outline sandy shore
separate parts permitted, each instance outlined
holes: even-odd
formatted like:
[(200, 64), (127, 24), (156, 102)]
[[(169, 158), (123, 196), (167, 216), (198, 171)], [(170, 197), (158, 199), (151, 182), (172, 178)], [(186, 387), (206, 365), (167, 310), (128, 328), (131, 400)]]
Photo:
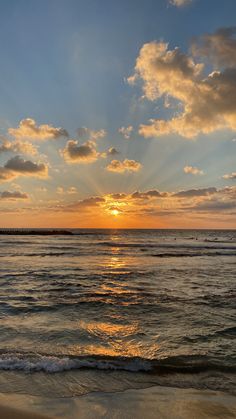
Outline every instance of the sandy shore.
[(0, 406), (0, 418), (3, 419), (50, 419), (50, 417), (48, 416), (42, 415), (35, 412), (30, 411), (26, 411), (19, 409), (12, 408), (7, 406)]
[[(236, 397), (220, 392), (216, 392), (205, 390), (182, 389), (162, 387), (153, 387), (148, 389), (136, 390), (129, 390), (117, 393), (91, 393), (80, 397), (68, 398), (43, 398), (32, 396), (8, 394), (0, 394), (0, 418), (7, 419), (45, 419), (50, 417), (70, 419), (97, 419), (102, 418), (113, 419), (141, 419), (145, 418), (150, 419), (217, 419), (215, 418), (227, 419), (236, 418)], [(13, 406), (19, 410), (15, 410), (7, 406)], [(50, 416), (43, 416), (45, 414)]]

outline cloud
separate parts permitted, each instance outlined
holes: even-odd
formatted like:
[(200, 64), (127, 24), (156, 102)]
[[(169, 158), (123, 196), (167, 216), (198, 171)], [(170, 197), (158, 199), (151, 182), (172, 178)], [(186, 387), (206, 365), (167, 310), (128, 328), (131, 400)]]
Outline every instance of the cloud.
[(148, 124), (142, 124), (139, 128), (139, 134), (146, 138), (155, 137), (176, 133), (187, 138), (192, 138), (201, 133), (206, 134), (213, 132), (220, 129), (227, 129), (236, 130), (236, 62), (232, 56), (231, 61), (225, 52), (223, 60), (223, 53), (218, 53), (218, 62), (224, 62), (224, 67), (211, 72), (206, 75), (202, 73), (207, 67), (202, 63), (195, 63), (194, 58), (181, 52), (178, 47), (173, 50), (169, 49), (167, 43), (154, 41), (143, 45), (136, 62), (134, 75), (127, 79), (129, 83), (133, 84), (140, 80), (142, 81), (143, 95), (146, 99), (153, 101), (163, 98), (173, 98), (181, 107), (181, 111), (169, 119), (151, 119)]
[(48, 169), (46, 165), (42, 163), (35, 163), (31, 161), (27, 160), (25, 160), (19, 156), (16, 156), (8, 160), (3, 169), (4, 169), (11, 173), (11, 172), (15, 175), (23, 175), (30, 176), (43, 177), (47, 177), (48, 171)]
[(194, 208), (192, 208), (196, 211), (211, 212), (220, 212), (224, 211), (224, 212), (229, 210), (236, 209), (236, 203), (235, 201), (227, 200), (214, 199), (212, 200), (204, 201), (196, 204)]
[(14, 141), (9, 141), (6, 139), (5, 138), (0, 146), (0, 153), (9, 152), (19, 153), (31, 155), (35, 155), (38, 153), (38, 149), (32, 144), (31, 143), (18, 140)]
[(17, 174), (9, 170), (4, 167), (0, 167), (0, 181), (1, 183), (4, 182), (10, 181), (17, 177)]
[(121, 161), (117, 160), (112, 160), (108, 165), (106, 168), (108, 171), (120, 173), (129, 172), (135, 172), (139, 171), (142, 167), (141, 163), (138, 162), (134, 160), (124, 159), (126, 160)]
[(225, 223), (231, 222), (233, 226), (236, 213), (236, 186), (227, 187), (220, 189), (212, 187), (195, 189), (176, 192), (159, 191), (157, 188), (149, 191), (137, 191), (129, 194), (120, 192), (112, 194), (106, 194), (99, 196), (92, 196), (69, 204), (65, 202), (58, 203), (52, 202), (48, 209), (52, 214), (59, 213), (63, 216), (63, 212), (73, 214), (87, 222), (94, 219), (103, 220), (107, 223), (114, 217), (113, 211), (116, 210), (117, 222), (121, 221), (122, 225), (125, 219), (127, 225), (141, 225), (152, 226), (160, 222), (160, 217), (165, 219), (163, 226), (193, 226), (202, 221), (204, 227), (209, 227), (211, 222), (216, 222), (221, 219)]
[(227, 174), (223, 175), (223, 178), (227, 180), (232, 180), (236, 179), (236, 172), (232, 172), (231, 174)]
[(96, 150), (97, 145), (95, 140), (90, 139), (85, 142), (81, 144), (76, 140), (69, 140), (66, 145), (64, 149), (59, 151), (61, 154), (68, 163), (91, 163), (95, 161), (99, 158), (103, 158), (112, 157), (119, 154), (115, 147), (111, 147), (106, 151), (101, 153)]
[(118, 132), (122, 134), (125, 139), (130, 139), (132, 131), (133, 131), (133, 127), (131, 125), (127, 127), (121, 126), (123, 127), (119, 128)]
[(60, 137), (68, 137), (68, 134), (66, 130), (62, 128), (56, 128), (50, 125), (46, 124), (41, 125), (37, 126), (35, 120), (30, 118), (27, 118), (20, 121), (18, 128), (9, 128), (8, 133), (15, 138), (20, 139), (43, 140), (52, 139), (56, 139)]
[(145, 199), (156, 198), (160, 198), (168, 196), (168, 193), (166, 192), (160, 192), (157, 190), (149, 190), (151, 191), (141, 192), (137, 191), (132, 194), (131, 197), (134, 199)]
[(112, 157), (119, 154), (119, 151), (114, 147), (110, 147), (107, 152), (102, 153), (101, 156), (104, 157)]
[(181, 7), (186, 5), (192, 2), (192, 0), (170, 0), (170, 2), (173, 6), (174, 5), (178, 7)]
[(175, 193), (171, 196), (183, 198), (190, 197), (188, 198), (198, 197), (202, 197), (211, 195), (216, 193), (217, 191), (218, 190), (214, 187), (210, 187), (208, 188), (204, 188), (185, 190)]
[(109, 155), (115, 154), (116, 151), (115, 148), (110, 148), (107, 152), (101, 153), (97, 152), (96, 148), (97, 146), (96, 141), (101, 138), (103, 138), (107, 134), (104, 129), (98, 130), (92, 130), (86, 127), (82, 127), (77, 130), (78, 137), (81, 139), (86, 139), (85, 143), (79, 144), (79, 141), (72, 139), (69, 140), (63, 150), (60, 150), (61, 155), (63, 156), (66, 162), (71, 163), (91, 163), (95, 161), (100, 157), (106, 157)]
[(192, 51), (193, 55), (198, 56), (205, 57), (211, 60), (216, 67), (236, 68), (236, 27), (219, 28), (215, 33), (211, 34), (204, 34), (204, 35), (194, 39), (192, 43)]
[[(95, 207), (99, 207), (101, 204), (105, 203), (105, 199), (103, 197), (99, 197), (97, 196), (95, 197), (90, 197), (73, 203), (62, 207), (64, 211), (75, 212), (79, 210), (84, 210), (86, 211), (90, 209)], [(59, 209), (61, 208), (60, 206)]]
[(89, 128), (85, 127), (81, 127), (77, 129), (77, 134), (80, 139), (85, 139), (89, 140), (96, 141), (101, 138), (105, 137), (107, 134), (106, 130), (103, 129), (99, 130), (92, 130)]
[(25, 200), (29, 199), (29, 196), (25, 193), (23, 193), (19, 191), (13, 191), (15, 192), (7, 191), (2, 191), (4, 192), (0, 192), (0, 199), (3, 200), (8, 200), (12, 201), (21, 200)]
[(42, 186), (36, 189), (40, 192), (47, 192), (48, 191), (46, 187), (45, 187)]
[(65, 192), (63, 187), (59, 186), (56, 188), (56, 193), (60, 195), (63, 195)]
[(88, 141), (80, 145), (79, 144), (77, 140), (69, 140), (66, 145), (66, 146), (62, 151), (61, 149), (61, 153), (66, 161), (70, 163), (91, 163), (97, 160), (99, 156), (99, 154), (96, 149), (96, 144), (92, 141)]
[(189, 166), (185, 166), (184, 168), (184, 172), (187, 174), (199, 175), (203, 175), (204, 173), (204, 172), (196, 167)]
[(117, 193), (113, 194), (110, 194), (110, 197), (114, 200), (120, 200), (125, 199), (127, 195), (124, 193)]
[(63, 187), (59, 186), (56, 189), (56, 193), (60, 195), (68, 194), (73, 195), (71, 194), (76, 194), (77, 192), (77, 188), (75, 187), (69, 187), (66, 191)]
[(75, 187), (72, 186), (68, 188), (67, 193), (70, 194), (76, 194), (78, 192), (76, 187)]

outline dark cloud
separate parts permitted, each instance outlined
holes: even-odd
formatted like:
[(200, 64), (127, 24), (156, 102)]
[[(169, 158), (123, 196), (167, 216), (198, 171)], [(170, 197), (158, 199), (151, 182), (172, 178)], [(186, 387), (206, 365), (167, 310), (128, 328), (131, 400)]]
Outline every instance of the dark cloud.
[(45, 164), (41, 163), (38, 164), (33, 162), (29, 160), (25, 160), (19, 156), (16, 156), (7, 161), (7, 162), (4, 166), (5, 169), (14, 173), (19, 174), (43, 177), (47, 176), (47, 167)]
[(0, 199), (3, 200), (25, 200), (29, 198), (29, 196), (25, 193), (23, 193), (19, 191), (13, 191), (15, 192), (7, 191), (2, 191), (4, 192), (0, 192)]
[(227, 200), (227, 201), (216, 199), (214, 200), (210, 200), (203, 202), (201, 202), (196, 205), (195, 205), (193, 209), (198, 211), (213, 212), (227, 211), (228, 210), (236, 209), (236, 201)]
[(113, 147), (111, 147), (111, 149), (110, 147), (106, 153), (106, 156), (108, 157), (112, 156), (111, 157), (115, 155), (119, 154), (119, 150), (118, 152), (117, 149)]
[(180, 191), (171, 195), (174, 197), (186, 198), (189, 197), (189, 198), (196, 197), (201, 197), (211, 195), (216, 193), (217, 191), (218, 190), (214, 187), (211, 187), (207, 188), (203, 188), (186, 190)]
[(96, 149), (96, 144), (92, 141), (88, 141), (81, 145), (75, 140), (69, 140), (66, 145), (66, 146), (61, 152), (67, 162), (74, 163), (80, 162), (85, 163), (89, 163), (93, 162), (97, 160), (99, 156), (99, 154)]
[(169, 195), (165, 192), (160, 192), (157, 190), (149, 190), (151, 191), (141, 192), (137, 191), (132, 194), (131, 197), (134, 199), (141, 199), (158, 198), (162, 198), (167, 196)]
[(90, 208), (99, 207), (100, 205), (101, 204), (105, 202), (105, 199), (102, 197), (90, 197), (83, 200), (75, 202), (71, 204), (65, 206), (64, 205), (62, 209), (65, 211), (74, 212), (74, 211), (85, 210), (89, 210)]
[(193, 55), (204, 57), (211, 60), (216, 66), (223, 67), (236, 67), (236, 27), (231, 27), (221, 28), (212, 34), (205, 34), (199, 37), (194, 39), (192, 43), (192, 51)]

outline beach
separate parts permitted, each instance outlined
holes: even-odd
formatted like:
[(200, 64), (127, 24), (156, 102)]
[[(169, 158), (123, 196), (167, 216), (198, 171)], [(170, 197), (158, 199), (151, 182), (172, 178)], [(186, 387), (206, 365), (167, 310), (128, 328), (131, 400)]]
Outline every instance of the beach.
[[(221, 392), (214, 392), (206, 390), (182, 389), (162, 387), (156, 387), (140, 390), (128, 390), (123, 392), (113, 393), (93, 393), (79, 397), (64, 399), (51, 399), (14, 395), (0, 395), (0, 417), (6, 419), (30, 419), (63, 418), (68, 419), (125, 418), (129, 419), (134, 418), (141, 419), (145, 418), (174, 419), (211, 419), (220, 418), (228, 419), (236, 417), (236, 398)], [(15, 407), (15, 411), (8, 407), (9, 404)]]

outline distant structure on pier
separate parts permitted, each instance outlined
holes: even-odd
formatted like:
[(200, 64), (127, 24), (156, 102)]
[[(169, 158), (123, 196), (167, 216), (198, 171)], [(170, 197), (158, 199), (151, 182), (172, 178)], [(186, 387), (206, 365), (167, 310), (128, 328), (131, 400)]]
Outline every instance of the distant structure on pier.
[(52, 235), (73, 235), (72, 231), (68, 230), (54, 229), (22, 229), (16, 228), (18, 229), (10, 228), (11, 229), (5, 228), (0, 228), (0, 235), (41, 235), (45, 236)]

